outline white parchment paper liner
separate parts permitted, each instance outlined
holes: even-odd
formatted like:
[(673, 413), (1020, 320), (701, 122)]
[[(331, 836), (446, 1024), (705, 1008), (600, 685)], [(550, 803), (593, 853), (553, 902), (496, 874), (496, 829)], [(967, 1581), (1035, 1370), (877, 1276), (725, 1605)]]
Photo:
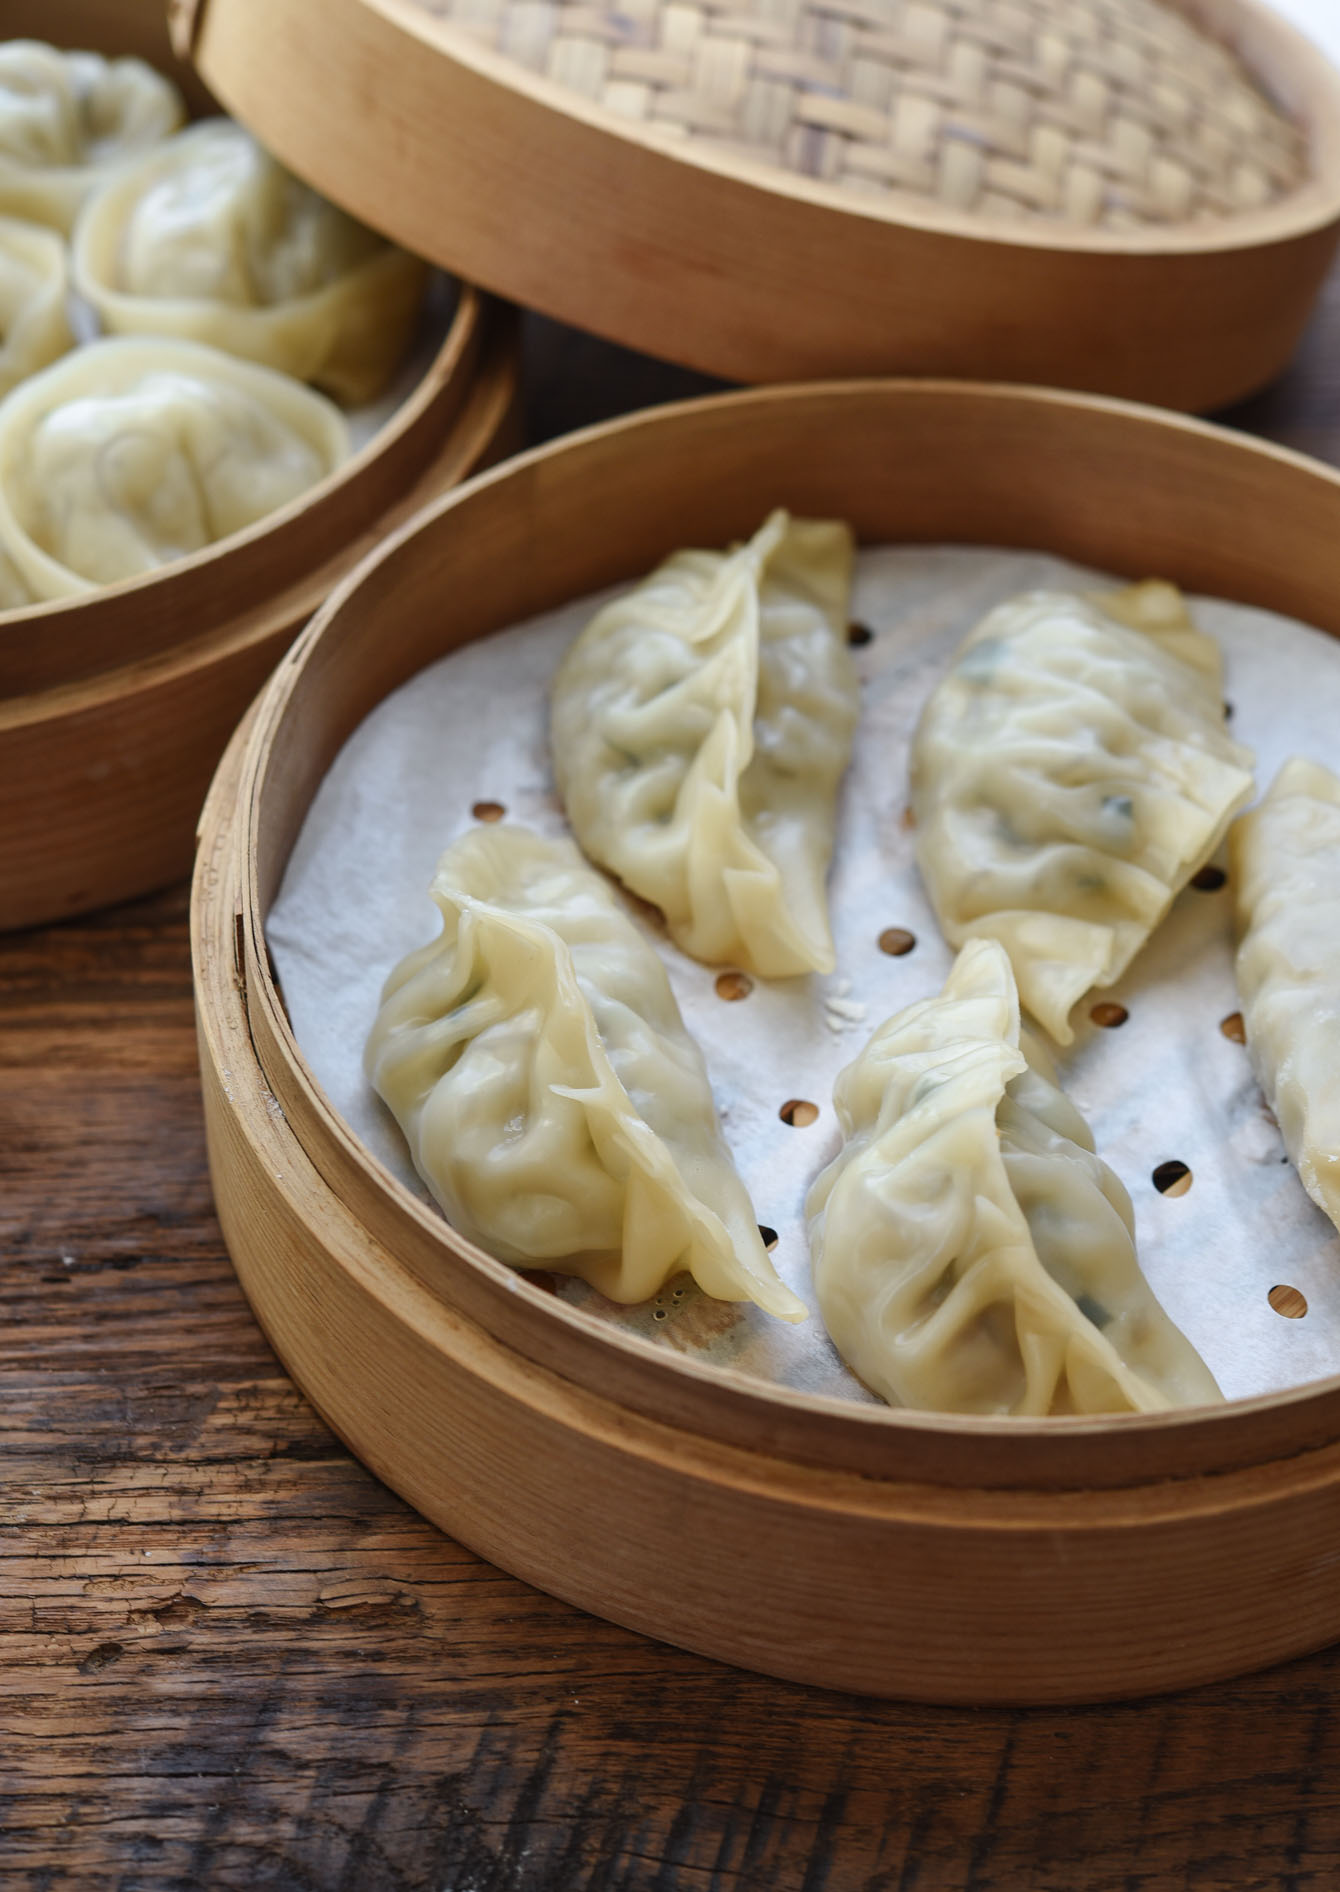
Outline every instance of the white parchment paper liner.
[[(864, 683), (863, 715), (843, 796), (830, 893), (839, 963), (835, 975), (763, 984), (734, 1004), (716, 996), (715, 975), (655, 936), (688, 1026), (704, 1048), (727, 1135), (761, 1221), (779, 1233), (774, 1260), (787, 1282), (813, 1307), (803, 1215), (804, 1192), (840, 1142), (831, 1101), (833, 1079), (887, 1014), (938, 990), (951, 962), (920, 885), (905, 817), (908, 741), (924, 700), (963, 634), (994, 604), (1029, 587), (1091, 588), (1105, 577), (1042, 554), (957, 548), (887, 547), (859, 555), (852, 615), (876, 633), (855, 655)], [(1285, 1388), (1340, 1370), (1340, 1236), (1302, 1190), (1239, 1045), (1222, 1035), (1219, 1022), (1239, 1008), (1231, 964), (1231, 895), (1189, 889), (1125, 979), (1102, 995), (1129, 1008), (1123, 1027), (1099, 1030), (1076, 1008), (1077, 1044), (1061, 1063), (1063, 1081), (1134, 1199), (1142, 1265), (1159, 1299), (1204, 1356), (1230, 1398)], [(547, 757), (547, 686), (560, 657), (600, 600), (589, 599), (465, 648), (426, 670), (373, 710), (336, 759), (311, 808), (269, 922), (268, 937), (299, 1046), (334, 1107), (387, 1168), (426, 1200), (395, 1123), (362, 1077), (362, 1048), (391, 965), (440, 929), (426, 890), (441, 849), (472, 822), (475, 802), (501, 802), (509, 818), (550, 834), (566, 832)], [(1196, 618), (1223, 646), (1235, 736), (1256, 748), (1259, 787), (1296, 751), (1331, 761), (1340, 724), (1340, 642), (1267, 612), (1197, 599)], [(818, 1319), (790, 1328), (751, 1308), (710, 1302), (681, 1278), (653, 1304), (618, 1309), (581, 1283), (555, 1278), (564, 1297), (656, 1341), (794, 1388), (870, 1399), (839, 1360)], [(1180, 1198), (1159, 1195), (1150, 1173), (1173, 1157), (1191, 1166), (1193, 1186)], [(1266, 1297), (1281, 1282), (1302, 1290), (1309, 1307), (1304, 1319), (1281, 1318)], [(882, 953), (877, 938), (886, 927), (908, 928), (918, 944), (903, 958)], [(818, 1104), (818, 1121), (797, 1130), (778, 1115), (791, 1098)]]

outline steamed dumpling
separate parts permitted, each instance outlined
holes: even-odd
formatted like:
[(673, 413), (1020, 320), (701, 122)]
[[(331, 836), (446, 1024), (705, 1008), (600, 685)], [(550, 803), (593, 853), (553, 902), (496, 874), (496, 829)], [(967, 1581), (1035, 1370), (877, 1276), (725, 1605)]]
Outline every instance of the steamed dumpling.
[(682, 1023), (662, 962), (603, 882), (568, 844), (502, 825), (469, 832), (442, 855), (431, 890), (444, 919), (440, 938), (404, 959), (390, 976), (366, 1050), (366, 1070), (405, 1134), (415, 1166), (455, 1227), (505, 1261), (577, 1274), (620, 1303), (645, 1300), (678, 1271), (687, 1270), (708, 1294), (727, 1301), (749, 1300), (789, 1321), (804, 1318), (805, 1307), (777, 1277), (764, 1249), (751, 1202), (723, 1139), (703, 1059)]
[(64, 242), (54, 232), (17, 220), (0, 217), (0, 397), (21, 380), (51, 363), (75, 345), (67, 311), (68, 277)]
[(1099, 600), (1038, 591), (999, 605), (970, 634), (924, 710), (912, 746), (912, 794), (918, 861), (942, 930), (954, 946), (979, 936), (999, 940), (1008, 951), (1023, 1003), (1059, 1043), (1071, 1043), (1070, 1010), (1087, 991), (1118, 980), (1182, 889), (1216, 849), (1234, 815), (1252, 793), (1252, 755), (1223, 730), (1221, 655), (1212, 639), (1196, 630), (1175, 587), (1151, 582)]
[(33, 593), (16, 565), (5, 550), (0, 546), (0, 612), (4, 612), (28, 608), (36, 601)]
[(1293, 758), (1281, 770), (1261, 804), (1233, 825), (1230, 844), (1240, 942), (1236, 965), (1248, 1050), (1255, 1070), (1307, 1192), (1340, 1229), (1340, 779), (1316, 762)]
[(662, 911), (676, 944), (705, 963), (732, 963), (772, 978), (832, 969), (835, 961), (824, 884), (833, 846), (837, 791), (850, 757), (860, 687), (845, 643), (852, 558), (851, 532), (839, 523), (795, 520), (777, 511), (748, 543), (727, 552), (680, 551), (628, 594), (604, 607), (581, 634), (557, 673), (552, 696), (552, 743), (557, 780), (571, 824), (585, 852)]
[(834, 1095), (845, 1146), (815, 1183), (807, 1200), (815, 1286), (823, 1319), (839, 1351), (864, 1382), (892, 1403), (929, 1410), (1024, 1415), (1145, 1411), (1217, 1401), (1222, 1395), (1198, 1354), (1157, 1304), (1136, 1260), (1130, 1199), (1112, 1171), (1094, 1153), (1089, 1127), (1059, 1090), (1042, 1047), (1021, 1035), (1018, 999), (1007, 956), (995, 941), (978, 940), (963, 948), (940, 997), (913, 1005), (884, 1023), (863, 1053), (839, 1075)]
[(349, 405), (379, 394), (406, 349), (427, 281), (423, 263), (388, 243), (292, 176), (238, 124), (217, 118), (193, 126), (111, 180), (85, 210), (74, 239), (74, 280), (110, 333), (155, 333), (202, 341), (318, 384)]
[(93, 52), (63, 52), (37, 41), (18, 40), (0, 44), (0, 213), (69, 231), (86, 197), (116, 165), (164, 140), (185, 121), (185, 105), (176, 87), (143, 62), (133, 58), (106, 59)]
[(90, 344), (18, 387), (0, 406), (0, 542), (37, 598), (66, 596), (142, 574), (222, 540), (296, 498), (334, 469), (349, 452), (347, 424), (333, 404), (293, 380), (200, 346), (122, 340)]

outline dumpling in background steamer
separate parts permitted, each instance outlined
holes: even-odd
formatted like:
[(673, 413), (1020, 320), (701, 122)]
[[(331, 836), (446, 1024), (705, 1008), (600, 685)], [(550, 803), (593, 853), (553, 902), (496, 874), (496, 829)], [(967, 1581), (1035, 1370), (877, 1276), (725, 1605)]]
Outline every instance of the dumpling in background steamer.
[(159, 334), (204, 342), (320, 385), (348, 406), (367, 401), (379, 394), (406, 351), (425, 294), (427, 266), (362, 225), (295, 178), (237, 124), (217, 118), (193, 126), (116, 177), (90, 202), (75, 232), (73, 252), (75, 283), (112, 334)]
[(851, 753), (860, 688), (846, 645), (852, 534), (840, 523), (794, 520), (779, 510), (748, 543), (726, 552), (686, 551), (673, 555), (635, 589), (602, 608), (568, 652), (553, 684), (552, 745), (557, 780), (570, 822), (585, 852), (662, 912), (676, 944), (702, 962), (737, 964), (769, 978), (828, 971), (835, 965), (824, 883), (833, 848), (837, 792)]
[(1175, 587), (1153, 582), (1099, 599), (1036, 591), (996, 607), (969, 636), (923, 712), (912, 747), (912, 797), (918, 862), (942, 929), (952, 945), (987, 936), (1005, 945), (1024, 1005), (1060, 1044), (1071, 1043), (1070, 1010), (1087, 991), (1118, 980), (1182, 889), (1216, 849), (1232, 817), (1252, 794), (1252, 754), (1224, 732), (1221, 656), (1213, 640), (1195, 628)]
[(645, 1301), (676, 1273), (687, 1269), (707, 1294), (726, 1301), (750, 1300), (787, 1321), (805, 1318), (805, 1307), (778, 1278), (763, 1246), (752, 1205), (723, 1138), (702, 1056), (683, 1025), (662, 963), (605, 883), (569, 843), (549, 841), (519, 827), (474, 829), (451, 846), (439, 862), (431, 891), (444, 919), (440, 938), (405, 958), (389, 976), (365, 1055), (367, 1075), (402, 1127), (416, 1168), (456, 1228), (503, 1260), (580, 1275), (616, 1302)]
[(107, 59), (93, 52), (65, 52), (35, 40), (0, 42), (0, 213), (69, 232), (85, 199), (116, 166), (170, 136), (186, 119), (185, 105), (176, 87), (146, 64), (134, 58)]
[(892, 1016), (837, 1081), (834, 1096), (845, 1144), (808, 1196), (814, 1282), (823, 1319), (840, 1353), (862, 1380), (891, 1403), (927, 1410), (1027, 1416), (1157, 1410), (1221, 1399), (1208, 1367), (1158, 1305), (1137, 1263), (1130, 1200), (1114, 1173), (1095, 1155), (1088, 1125), (1056, 1086), (1045, 1052), (1021, 1034), (1017, 992), (1004, 949), (981, 939), (963, 948), (941, 995)]
[(33, 592), (8, 554), (0, 546), (0, 613), (28, 608), (36, 601)]
[(1234, 824), (1229, 836), (1239, 940), (1236, 968), (1248, 1049), (1254, 1069), (1308, 1194), (1340, 1229), (1340, 779), (1317, 763), (1295, 757), (1284, 765), (1261, 804)]
[(68, 352), (76, 344), (67, 313), (68, 276), (65, 244), (54, 232), (14, 219), (0, 217), (0, 397), (22, 380)]
[(0, 543), (36, 598), (65, 597), (151, 571), (230, 536), (297, 497), (331, 472), (349, 453), (348, 425), (334, 404), (294, 380), (201, 346), (141, 340), (109, 340), (80, 349), (16, 388), (0, 406)]

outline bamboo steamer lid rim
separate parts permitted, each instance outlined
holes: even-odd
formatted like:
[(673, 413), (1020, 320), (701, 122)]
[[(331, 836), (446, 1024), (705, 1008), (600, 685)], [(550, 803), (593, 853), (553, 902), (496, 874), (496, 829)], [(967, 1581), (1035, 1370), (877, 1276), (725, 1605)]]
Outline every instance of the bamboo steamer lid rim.
[[(1289, 240), (1323, 228), (1340, 216), (1340, 73), (1308, 36), (1260, 0), (1220, 0), (1233, 23), (1245, 63), (1258, 84), (1290, 93), (1275, 106), (1306, 128), (1309, 170), (1300, 185), (1266, 204), (1218, 217), (1114, 229), (1049, 218), (995, 219), (906, 192), (860, 194), (742, 154), (715, 150), (709, 140), (667, 140), (608, 108), (490, 48), (457, 23), (433, 14), (422, 0), (359, 0), (360, 6), (418, 43), (427, 57), (446, 55), (504, 93), (525, 95), (539, 109), (576, 121), (595, 136), (628, 140), (663, 159), (775, 197), (796, 200), (818, 212), (843, 213), (865, 221), (1043, 254), (1060, 251), (1119, 257), (1195, 255), (1237, 251)], [(173, 0), (175, 42), (184, 55), (190, 51), (209, 0)], [(1166, 0), (1166, 4), (1204, 29), (1205, 0)]]
[[(955, 379), (870, 377), (710, 395), (600, 422), (512, 457), (437, 498), (387, 538), (332, 591), (256, 704), (245, 748), (235, 842), (242, 862), (236, 948), (254, 1050), (267, 1088), (323, 1183), (348, 1208), (347, 1165), (360, 1176), (360, 1198), (377, 1203), (376, 1240), (398, 1226), (413, 1246), (439, 1250), (444, 1264), (479, 1275), (500, 1300), (536, 1310), (544, 1328), (609, 1358), (619, 1357), (640, 1380), (636, 1409), (657, 1418), (659, 1397), (679, 1386), (674, 1422), (695, 1430), (691, 1407), (698, 1395), (720, 1416), (725, 1401), (753, 1434), (767, 1433), (770, 1415), (793, 1428), (812, 1428), (803, 1460), (846, 1470), (853, 1450), (886, 1477), (897, 1474), (902, 1452), (944, 1448), (950, 1456), (937, 1481), (999, 1490), (1036, 1484), (1112, 1488), (1267, 1464), (1279, 1456), (1282, 1435), (1294, 1454), (1340, 1440), (1340, 1373), (1218, 1405), (1153, 1412), (1032, 1418), (928, 1412), (861, 1403), (781, 1386), (662, 1347), (570, 1307), (458, 1232), (378, 1161), (332, 1107), (297, 1044), (271, 968), (263, 928), (291, 849), (267, 795), (291, 790), (292, 763), (283, 734), (293, 693), (308, 665), (326, 675), (338, 664), (344, 614), (360, 594), (383, 610), (395, 595), (397, 558), (411, 542), (496, 489), (561, 476), (564, 462), (626, 439), (644, 453), (655, 453), (657, 431), (672, 433), (697, 417), (719, 414), (746, 429), (751, 410), (833, 403), (837, 427), (843, 410), (910, 400), (973, 407), (994, 404), (1013, 415), (1060, 413), (1178, 436), (1195, 455), (1229, 454), (1327, 489), (1340, 519), (1340, 474), (1301, 453), (1201, 420), (1113, 397)], [(965, 1477), (953, 1468), (973, 1441), (983, 1450)], [(1107, 1456), (1116, 1436), (1129, 1448), (1115, 1464)], [(492, 1333), (491, 1321), (474, 1305), (469, 1316)], [(584, 1385), (580, 1366), (556, 1370)], [(392, 1241), (391, 1251), (404, 1260), (405, 1244)], [(1340, 610), (1330, 633), (1340, 636)]]

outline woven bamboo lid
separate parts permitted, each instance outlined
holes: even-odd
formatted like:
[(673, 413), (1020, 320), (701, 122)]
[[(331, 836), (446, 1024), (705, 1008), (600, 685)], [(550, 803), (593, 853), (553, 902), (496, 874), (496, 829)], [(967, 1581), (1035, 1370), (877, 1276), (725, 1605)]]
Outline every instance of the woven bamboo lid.
[(428, 12), (530, 70), (658, 134), (858, 191), (905, 196), (988, 217), (1047, 216), (1073, 225), (1121, 228), (1231, 216), (1297, 191), (1308, 175), (1306, 139), (1232, 51), (1156, 0), (789, 0), (754, 7), (736, 0), (623, 0), (616, 7), (582, 0), (422, 0)]
[(1334, 247), (1340, 208), (1340, 78), (1301, 36), (1254, 0), (324, 0), (318, 34), (305, 0), (178, 0), (177, 35), (229, 106), (313, 182), (395, 236), (492, 288), (612, 338), (730, 378), (756, 380), (893, 369), (1048, 380), (1200, 407), (1232, 398), (1270, 376), (1288, 355)]

